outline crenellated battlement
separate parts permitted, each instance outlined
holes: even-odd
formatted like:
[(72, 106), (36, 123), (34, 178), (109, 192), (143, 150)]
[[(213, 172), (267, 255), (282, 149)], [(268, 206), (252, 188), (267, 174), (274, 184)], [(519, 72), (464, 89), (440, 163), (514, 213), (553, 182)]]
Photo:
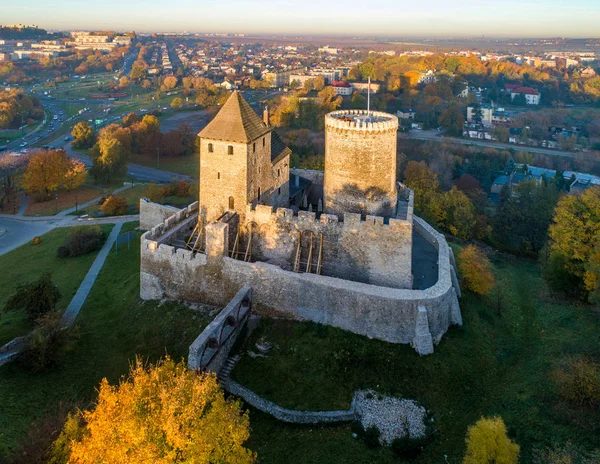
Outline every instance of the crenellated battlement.
[(355, 229), (367, 226), (377, 226), (393, 228), (405, 228), (412, 225), (412, 214), (405, 219), (390, 218), (389, 223), (385, 223), (383, 216), (367, 215), (363, 220), (360, 213), (345, 213), (340, 216), (332, 214), (321, 213), (317, 218), (317, 213), (308, 211), (299, 211), (295, 215), (293, 210), (285, 208), (275, 208), (265, 205), (248, 205), (246, 211), (246, 218), (247, 222), (253, 222), (259, 225), (284, 221), (291, 225), (295, 224), (299, 229), (312, 228), (319, 226), (334, 224), (338, 224), (342, 227), (350, 229)]
[(325, 117), (325, 127), (346, 130), (365, 132), (370, 131), (376, 132), (381, 131), (398, 130), (398, 118), (394, 115), (385, 112), (360, 110), (341, 110), (328, 113)]

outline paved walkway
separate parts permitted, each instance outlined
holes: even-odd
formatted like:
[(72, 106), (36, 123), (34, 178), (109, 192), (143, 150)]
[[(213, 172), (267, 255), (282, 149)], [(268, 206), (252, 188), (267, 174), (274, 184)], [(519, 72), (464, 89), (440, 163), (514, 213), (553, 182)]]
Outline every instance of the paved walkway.
[(91, 290), (103, 265), (122, 228), (122, 223), (117, 223), (113, 228), (106, 242), (98, 254), (87, 274), (63, 315), (62, 320), (64, 326), (69, 326), (73, 323)]

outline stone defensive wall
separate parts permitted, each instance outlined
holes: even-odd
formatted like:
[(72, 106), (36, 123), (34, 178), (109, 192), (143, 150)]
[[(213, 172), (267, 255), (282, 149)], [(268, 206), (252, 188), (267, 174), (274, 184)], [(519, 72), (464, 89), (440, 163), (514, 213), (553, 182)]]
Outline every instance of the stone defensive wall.
[(224, 365), (230, 351), (246, 322), (251, 312), (251, 299), (252, 291), (250, 287), (245, 285), (240, 290), (228, 304), (202, 332), (190, 346), (188, 360), (188, 368), (193, 370), (210, 371), (218, 374)]
[(285, 270), (293, 270), (299, 239), (303, 248), (301, 259), (305, 270), (308, 259), (308, 251), (311, 241), (313, 245), (312, 268), (316, 268), (322, 239), (322, 275), (342, 278), (353, 281), (395, 288), (412, 288), (411, 260), (413, 220), (412, 209), (406, 219), (398, 219), (390, 218), (386, 223), (383, 217), (367, 215), (364, 221), (359, 213), (345, 213), (341, 220), (337, 215), (321, 214), (318, 218), (315, 212), (299, 211), (296, 216), (291, 209), (279, 208), (274, 211), (270, 206), (258, 205), (254, 208), (247, 208), (245, 229), (252, 227), (252, 254), (254, 260), (274, 264)]
[[(206, 251), (202, 253), (168, 245), (166, 238), (182, 227), (187, 227), (197, 217), (198, 205), (196, 202), (145, 233), (141, 240), (141, 282), (140, 295), (142, 299), (160, 299), (164, 297), (225, 306), (245, 284), (252, 288), (253, 308), (259, 313), (312, 321), (341, 328), (362, 335), (394, 343), (412, 344), (419, 353), (426, 354), (432, 351), (428, 341), (438, 342), (451, 324), (463, 324), (458, 301), (459, 287), (455, 277), (452, 253), (443, 236), (417, 216), (413, 217), (415, 231), (421, 235), (438, 250), (438, 281), (430, 288), (423, 290), (384, 287), (330, 276), (311, 273), (297, 273), (266, 262), (247, 262), (228, 257), (229, 239), (228, 223), (213, 223), (206, 225)], [(318, 220), (309, 213), (304, 213), (295, 220), (314, 228), (331, 226), (328, 217)], [(365, 230), (405, 228), (406, 224), (384, 225), (371, 218), (372, 223), (364, 221)], [(279, 210), (273, 213), (257, 208), (255, 215), (265, 215), (292, 220), (289, 210)], [(333, 223), (339, 228), (361, 227), (362, 223), (358, 218)]]
[(170, 206), (158, 204), (150, 201), (146, 198), (141, 198), (139, 206), (140, 208), (140, 228), (143, 230), (148, 230), (157, 225), (164, 222), (168, 218), (179, 211), (181, 209)]

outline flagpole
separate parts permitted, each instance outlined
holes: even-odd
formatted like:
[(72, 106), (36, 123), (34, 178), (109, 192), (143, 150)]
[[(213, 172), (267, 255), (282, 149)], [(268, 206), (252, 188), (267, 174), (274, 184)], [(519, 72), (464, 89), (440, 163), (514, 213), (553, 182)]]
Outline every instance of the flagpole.
[(368, 80), (368, 99), (367, 114), (367, 118), (370, 114), (370, 96), (371, 80), (369, 75)]

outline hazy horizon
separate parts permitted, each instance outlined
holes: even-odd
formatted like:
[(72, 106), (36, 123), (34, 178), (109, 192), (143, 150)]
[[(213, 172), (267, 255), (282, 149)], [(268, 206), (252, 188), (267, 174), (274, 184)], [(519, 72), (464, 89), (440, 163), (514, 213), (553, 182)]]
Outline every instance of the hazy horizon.
[(199, 4), (190, 0), (182, 0), (170, 5), (158, 0), (134, 0), (126, 3), (113, 0), (100, 2), (65, 0), (55, 4), (40, 0), (25, 0), (17, 4), (2, 6), (2, 24), (35, 24), (44, 29), (70, 30), (77, 29), (101, 30), (106, 29), (145, 32), (183, 32), (265, 34), (353, 36), (434, 37), (517, 37), (521, 38), (548, 37), (590, 38), (599, 37), (600, 3), (594, 0), (575, 0), (566, 9), (560, 0), (529, 0), (525, 2), (506, 0), (500, 5), (490, 0), (464, 0), (455, 3), (439, 0), (432, 0), (426, 5), (403, 1), (382, 0), (367, 4), (354, 0), (342, 2), (307, 0), (299, 6), (288, 0), (265, 1), (260, 3), (247, 0), (232, 0), (228, 2), (208, 0)]

